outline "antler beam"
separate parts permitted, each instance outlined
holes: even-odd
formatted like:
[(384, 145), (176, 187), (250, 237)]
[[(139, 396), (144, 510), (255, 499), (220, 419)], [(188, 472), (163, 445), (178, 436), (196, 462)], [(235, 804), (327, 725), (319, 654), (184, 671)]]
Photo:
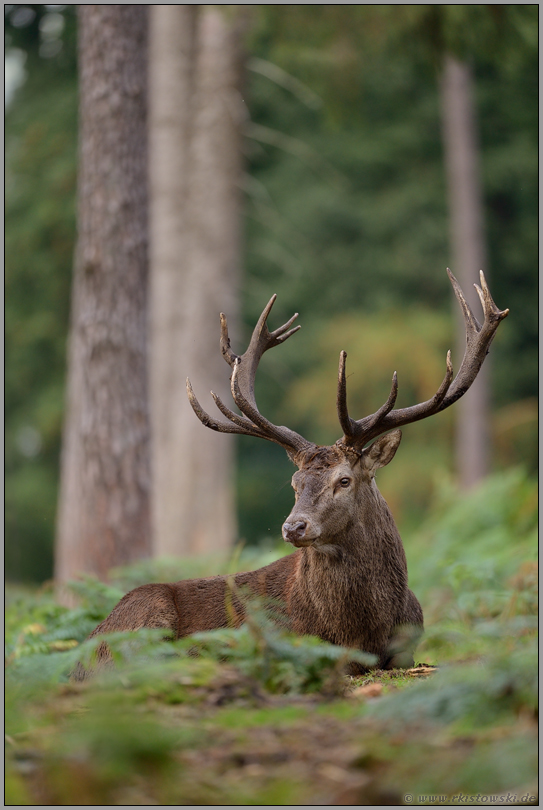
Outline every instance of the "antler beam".
[(234, 402), (241, 412), (241, 416), (230, 410), (215, 393), (211, 393), (218, 408), (229, 421), (228, 423), (214, 419), (203, 410), (195, 396), (189, 380), (187, 378), (187, 393), (193, 410), (204, 425), (219, 432), (256, 436), (280, 444), (291, 456), (315, 447), (314, 445), (295, 432), (284, 426), (275, 426), (259, 413), (255, 398), (254, 387), (257, 368), (261, 358), (265, 351), (284, 342), (301, 327), (290, 328), (299, 313), (297, 313), (282, 326), (270, 333), (267, 324), (267, 319), (277, 296), (273, 295), (261, 315), (254, 330), (247, 350), (241, 357), (235, 354), (231, 348), (226, 317), (220, 313), (221, 329), (221, 351), (225, 360), (232, 367), (231, 382), (231, 391)]
[(398, 388), (396, 371), (394, 372), (391, 391), (386, 403), (376, 413), (356, 421), (349, 416), (346, 401), (345, 352), (341, 352), (340, 358), (337, 401), (338, 416), (344, 435), (337, 444), (361, 447), (368, 442), (382, 433), (420, 420), (446, 409), (460, 398), (470, 388), (480, 369), (499, 324), (508, 315), (509, 310), (500, 311), (492, 299), (483, 272), (480, 273), (481, 286), (475, 285), (483, 308), (484, 320), (482, 325), (478, 322), (465, 298), (457, 280), (447, 267), (447, 271), (455, 294), (463, 313), (466, 330), (466, 349), (459, 371), (453, 381), (453, 370), (450, 357), (450, 350), (447, 354), (445, 377), (437, 392), (430, 400), (407, 408), (392, 410), (395, 403)]

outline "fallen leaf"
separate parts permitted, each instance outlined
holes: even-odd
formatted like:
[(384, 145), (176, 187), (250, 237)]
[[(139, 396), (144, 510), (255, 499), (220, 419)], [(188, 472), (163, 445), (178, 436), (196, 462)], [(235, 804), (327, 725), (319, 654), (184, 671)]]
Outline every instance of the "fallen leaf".
[(381, 695), (383, 691), (383, 685), (380, 683), (371, 683), (366, 685), (355, 688), (351, 694), (356, 697), (371, 698), (377, 697)]
[(421, 665), (417, 667), (406, 670), (406, 675), (414, 677), (425, 677), (430, 675), (437, 671), (437, 667)]

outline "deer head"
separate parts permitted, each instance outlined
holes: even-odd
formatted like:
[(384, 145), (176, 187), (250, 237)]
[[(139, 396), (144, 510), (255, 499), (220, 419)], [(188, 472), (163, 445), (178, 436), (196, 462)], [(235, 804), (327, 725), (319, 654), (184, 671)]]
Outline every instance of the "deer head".
[[(401, 431), (397, 430), (378, 438), (366, 451), (358, 452), (339, 443), (333, 446), (317, 448), (315, 452), (307, 455), (299, 462), (299, 469), (292, 478), (292, 484), (295, 494), (295, 505), (282, 527), (283, 538), (297, 547), (311, 546), (322, 553), (338, 557), (340, 547), (345, 550), (353, 534), (351, 530), (356, 522), (372, 523), (371, 512), (383, 513), (381, 499), (374, 482), (375, 471), (389, 463), (393, 458), (401, 440)], [(357, 534), (355, 542), (361, 541)]]
[(291, 328), (297, 313), (287, 323), (270, 333), (267, 326), (267, 319), (277, 296), (272, 297), (259, 318), (246, 352), (240, 357), (231, 350), (226, 318), (221, 312), (221, 352), (231, 368), (231, 393), (241, 415), (234, 413), (211, 391), (215, 404), (229, 422), (215, 420), (202, 409), (187, 378), (187, 392), (194, 411), (204, 425), (216, 431), (256, 436), (281, 445), (298, 468), (291, 481), (297, 497), (295, 505), (283, 526), (283, 538), (297, 547), (311, 546), (331, 555), (337, 547), (335, 540), (348, 535), (349, 523), (375, 508), (380, 497), (374, 481), (375, 471), (392, 460), (401, 440), (400, 427), (436, 414), (452, 405), (468, 390), (478, 374), (500, 321), (507, 316), (509, 310), (500, 311), (493, 302), (482, 271), (480, 275), (481, 286), (475, 285), (483, 308), (484, 319), (482, 325), (475, 317), (452, 273), (446, 269), (464, 317), (466, 330), (466, 351), (455, 379), (449, 351), (447, 355), (445, 376), (435, 395), (427, 401), (403, 409), (394, 409), (398, 388), (397, 376), (395, 371), (388, 400), (374, 413), (356, 421), (348, 414), (346, 384), (346, 351), (340, 353), (337, 399), (337, 412), (343, 435), (334, 445), (326, 447), (313, 444), (291, 429), (274, 425), (261, 415), (256, 405), (254, 386), (258, 364), (264, 352), (285, 341), (301, 327)]

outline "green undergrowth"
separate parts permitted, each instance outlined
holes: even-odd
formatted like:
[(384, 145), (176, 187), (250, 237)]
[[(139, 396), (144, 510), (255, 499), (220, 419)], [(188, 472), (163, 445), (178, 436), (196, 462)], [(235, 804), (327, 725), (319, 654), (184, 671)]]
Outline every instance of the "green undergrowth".
[[(98, 640), (85, 638), (125, 592), (150, 571), (143, 566), (115, 574), (114, 584), (105, 585), (88, 578), (73, 584), (79, 606), (71, 609), (59, 605), (48, 585), (37, 591), (8, 587), (6, 598), (6, 804), (81, 805), (200, 804), (535, 804), (537, 769), (537, 582), (535, 558), (536, 486), (519, 469), (488, 479), (478, 491), (465, 497), (445, 490), (418, 536), (405, 538), (412, 584), (425, 609), (426, 630), (412, 670), (370, 671), (354, 679), (344, 674), (345, 662), (354, 658), (371, 665), (371, 658), (309, 638), (294, 637), (269, 619), (269, 606), (239, 593), (247, 601), (248, 621), (239, 629), (223, 629), (176, 641), (165, 641), (162, 629), (113, 634), (107, 638), (116, 664), (81, 683), (69, 678), (78, 660), (92, 668)], [(224, 562), (223, 572), (270, 562), (271, 549), (261, 559), (238, 548), (236, 559)], [(181, 560), (177, 572), (190, 571)]]

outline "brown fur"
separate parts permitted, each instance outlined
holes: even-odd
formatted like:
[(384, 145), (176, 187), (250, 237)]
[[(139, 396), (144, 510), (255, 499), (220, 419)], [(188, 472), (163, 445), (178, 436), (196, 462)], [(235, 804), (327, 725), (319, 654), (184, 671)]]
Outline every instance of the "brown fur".
[[(359, 649), (376, 655), (379, 667), (412, 665), (412, 650), (422, 629), (423, 616), (420, 605), (407, 586), (407, 568), (403, 546), (392, 516), (375, 483), (374, 471), (391, 460), (399, 443), (400, 431), (379, 438), (368, 450), (357, 452), (338, 444), (295, 458), (299, 471), (292, 477), (297, 501), (283, 528), (285, 539), (300, 547), (294, 553), (255, 571), (235, 574), (233, 590), (226, 575), (170, 583), (139, 586), (124, 596), (111, 613), (93, 632), (91, 636), (122, 630), (136, 630), (143, 627), (169, 629), (177, 639), (196, 632), (243, 623), (244, 609), (236, 595), (238, 587), (282, 602), (289, 627), (296, 633), (316, 635), (329, 642)], [(102, 664), (111, 660), (105, 643), (97, 653)], [(74, 673), (74, 678), (83, 679), (88, 674), (80, 664)], [(403, 626), (415, 627), (415, 633), (401, 632)], [(297, 525), (295, 534), (289, 527)], [(349, 486), (342, 485), (348, 478)]]
[[(297, 502), (283, 526), (283, 538), (299, 548), (296, 552), (254, 572), (236, 574), (234, 584), (281, 601), (287, 622), (296, 633), (316, 635), (329, 642), (357, 648), (376, 655), (379, 667), (410, 666), (415, 642), (422, 631), (423, 617), (421, 606), (407, 585), (407, 566), (402, 542), (390, 512), (375, 483), (375, 471), (392, 460), (402, 438), (398, 428), (444, 410), (458, 400), (475, 380), (498, 326), (509, 311), (496, 308), (481, 271), (479, 293), (485, 318), (482, 326), (475, 318), (453, 274), (447, 271), (465, 317), (467, 348), (455, 380), (449, 352), (445, 378), (435, 395), (426, 402), (394, 411), (398, 388), (396, 372), (387, 402), (374, 414), (355, 421), (348, 415), (345, 362), (346, 352), (340, 354), (337, 401), (338, 416), (345, 435), (332, 447), (318, 447), (288, 428), (275, 426), (259, 413), (254, 395), (255, 371), (264, 352), (284, 342), (300, 328), (291, 326), (297, 315), (270, 333), (266, 322), (276, 297), (272, 296), (257, 322), (247, 351), (240, 357), (232, 351), (225, 315), (221, 314), (221, 352), (232, 369), (231, 394), (242, 415), (233, 412), (214, 394), (215, 403), (228, 422), (218, 421), (203, 411), (187, 379), (187, 396), (196, 415), (209, 429), (263, 438), (281, 445), (299, 468), (292, 478)], [(151, 627), (168, 628), (178, 638), (200, 631), (243, 622), (243, 607), (225, 577), (217, 577), (143, 586), (128, 593), (90, 636), (115, 631)], [(111, 659), (106, 643), (98, 648), (101, 663)], [(79, 665), (74, 677), (84, 678), (87, 672)], [(363, 445), (376, 438), (368, 448)]]

